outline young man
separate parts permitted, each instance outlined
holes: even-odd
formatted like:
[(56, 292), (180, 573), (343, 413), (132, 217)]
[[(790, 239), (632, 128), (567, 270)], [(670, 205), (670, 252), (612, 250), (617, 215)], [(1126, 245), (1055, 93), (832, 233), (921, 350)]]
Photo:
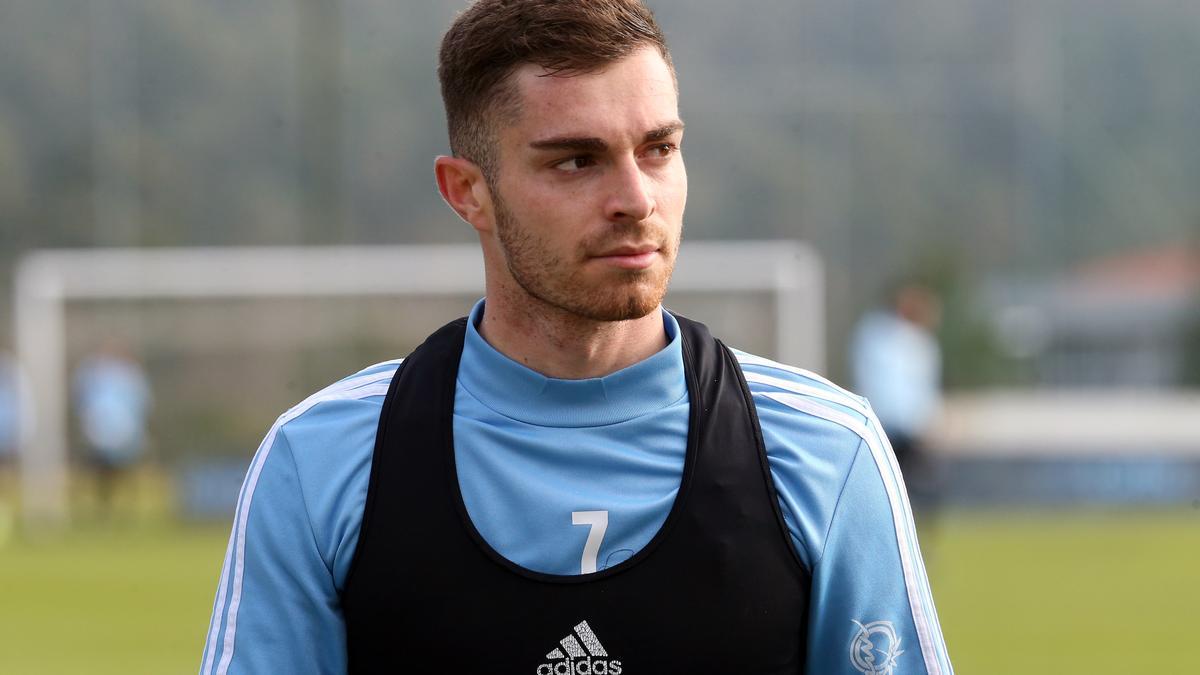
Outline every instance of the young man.
[(525, 673), (538, 675), (820, 673), (951, 673), (897, 468), (866, 402), (804, 371), (724, 348), (700, 326), (660, 307), (680, 241), (687, 186), (673, 68), (660, 29), (637, 0), (480, 0), (458, 18), (443, 40), (440, 69), (453, 156), (437, 158), (436, 174), (443, 199), (479, 234), (486, 266), (486, 296), (466, 319), (448, 324), (403, 361), (377, 365), (319, 392), (281, 416), (255, 455), (239, 503), (202, 663), (202, 673)]

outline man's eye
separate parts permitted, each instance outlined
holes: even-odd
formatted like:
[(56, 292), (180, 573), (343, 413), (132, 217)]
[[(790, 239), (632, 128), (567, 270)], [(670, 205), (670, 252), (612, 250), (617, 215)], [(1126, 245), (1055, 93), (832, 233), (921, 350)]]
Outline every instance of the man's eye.
[(662, 143), (650, 147), (647, 151), (647, 155), (651, 157), (664, 158), (668, 157), (678, 149), (673, 143)]
[(577, 172), (594, 164), (594, 160), (591, 156), (582, 155), (580, 156), (572, 157), (559, 162), (553, 166), (554, 169), (568, 173), (572, 173)]

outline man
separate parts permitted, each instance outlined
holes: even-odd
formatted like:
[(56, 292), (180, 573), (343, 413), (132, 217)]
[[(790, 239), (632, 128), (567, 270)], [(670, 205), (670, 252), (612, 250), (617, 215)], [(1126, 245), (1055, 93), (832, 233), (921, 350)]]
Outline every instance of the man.
[(935, 505), (937, 491), (930, 464), (923, 450), (923, 442), (941, 406), (941, 352), (936, 336), (941, 314), (941, 304), (936, 293), (921, 282), (905, 282), (896, 285), (889, 294), (888, 307), (866, 313), (855, 328), (851, 351), (851, 368), (855, 389), (869, 400), (881, 423), (918, 507), (931, 510)]
[(660, 29), (637, 0), (481, 0), (460, 15), (443, 40), (439, 70), (453, 153), (434, 164), (442, 197), (479, 235), (485, 260), (486, 296), (465, 319), (442, 328), (405, 360), (371, 367), (314, 395), (280, 417), (254, 458), (239, 503), (202, 663), (202, 673), (318, 672), (595, 674), (646, 673), (951, 673), (898, 472), (865, 402), (806, 372), (725, 348), (698, 325), (660, 307), (680, 241), (687, 188), (674, 70)]
[(129, 479), (145, 453), (148, 416), (152, 403), (152, 393), (145, 373), (124, 341), (113, 339), (107, 341), (81, 362), (75, 374), (74, 394), (82, 435), (87, 444), (89, 460), (93, 467), (96, 481), (97, 513), (104, 518), (113, 517), (118, 486)]

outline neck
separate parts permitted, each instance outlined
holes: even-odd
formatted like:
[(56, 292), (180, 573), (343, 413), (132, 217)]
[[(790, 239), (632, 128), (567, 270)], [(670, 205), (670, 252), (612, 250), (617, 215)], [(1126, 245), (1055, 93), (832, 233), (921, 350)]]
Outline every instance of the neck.
[(489, 293), (478, 329), (482, 337), (502, 354), (548, 377), (563, 379), (585, 379), (605, 376), (644, 360), (664, 348), (669, 343), (660, 311), (656, 310), (641, 318), (622, 321), (597, 321), (584, 318), (527, 296), (514, 302), (501, 293)]

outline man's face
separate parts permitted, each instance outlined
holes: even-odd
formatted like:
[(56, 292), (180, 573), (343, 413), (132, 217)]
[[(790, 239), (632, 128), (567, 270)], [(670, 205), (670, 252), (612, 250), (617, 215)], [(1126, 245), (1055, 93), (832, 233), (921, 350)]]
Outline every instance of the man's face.
[(528, 298), (590, 320), (617, 321), (643, 317), (658, 307), (666, 290), (680, 241), (687, 188), (686, 172), (679, 151), (682, 136), (674, 80), (668, 67), (657, 50), (646, 48), (597, 72), (571, 76), (546, 76), (540, 67), (524, 66), (513, 75), (521, 103), (517, 122), (498, 131), (499, 167), (494, 183), (495, 241), (502, 253), (507, 269), (488, 272), (508, 275)]

